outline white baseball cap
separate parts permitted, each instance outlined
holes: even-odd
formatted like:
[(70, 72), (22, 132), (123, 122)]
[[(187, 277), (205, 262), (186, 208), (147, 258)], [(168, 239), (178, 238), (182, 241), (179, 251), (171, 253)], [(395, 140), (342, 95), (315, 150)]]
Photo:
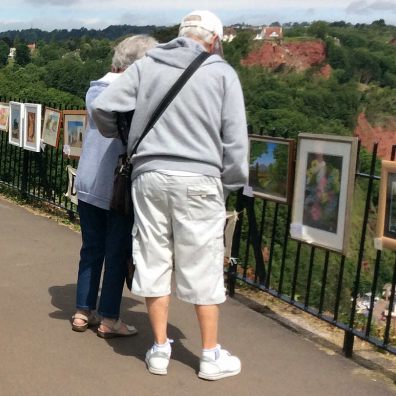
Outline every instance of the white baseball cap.
[(204, 10), (196, 10), (183, 17), (179, 30), (185, 27), (200, 27), (210, 32), (218, 35), (221, 41), (223, 37), (223, 27), (222, 23), (218, 17), (210, 11)]

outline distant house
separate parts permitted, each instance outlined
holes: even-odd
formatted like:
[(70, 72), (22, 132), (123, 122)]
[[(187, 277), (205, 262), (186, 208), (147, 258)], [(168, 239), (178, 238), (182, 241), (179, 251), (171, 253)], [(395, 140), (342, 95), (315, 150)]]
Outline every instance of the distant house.
[(279, 40), (283, 38), (283, 27), (273, 26), (270, 27), (268, 26), (262, 28), (261, 32), (256, 35), (255, 40)]
[[(15, 57), (16, 52), (16, 48), (15, 47), (11, 47), (10, 50), (8, 57), (14, 59)], [(32, 44), (28, 44), (27, 47), (29, 48), (31, 55), (36, 49), (36, 44), (34, 43)]]
[(16, 48), (12, 47), (11, 49), (10, 47), (10, 51), (8, 57), (13, 59), (15, 58)]
[(226, 28), (224, 29), (223, 40), (225, 42), (232, 42), (232, 41), (236, 36), (236, 30), (233, 28)]
[(36, 43), (31, 43), (33, 44), (28, 44), (27, 46), (29, 49), (31, 54), (32, 53), (36, 50)]

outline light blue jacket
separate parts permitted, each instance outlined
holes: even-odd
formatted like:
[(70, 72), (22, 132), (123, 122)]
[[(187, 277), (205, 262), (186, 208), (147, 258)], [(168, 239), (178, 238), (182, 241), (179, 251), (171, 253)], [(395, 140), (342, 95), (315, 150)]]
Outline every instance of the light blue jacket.
[(92, 118), (92, 103), (97, 96), (112, 82), (121, 75), (120, 74), (108, 73), (101, 79), (97, 81), (92, 81), (86, 95), (86, 106), (88, 115), (87, 126), (83, 142), (82, 153), (77, 170), (76, 183), (77, 196), (79, 200), (103, 209), (109, 210), (113, 187), (114, 171), (117, 165), (119, 155), (125, 153), (125, 148), (120, 140), (112, 138), (110, 139), (103, 137), (99, 132)]

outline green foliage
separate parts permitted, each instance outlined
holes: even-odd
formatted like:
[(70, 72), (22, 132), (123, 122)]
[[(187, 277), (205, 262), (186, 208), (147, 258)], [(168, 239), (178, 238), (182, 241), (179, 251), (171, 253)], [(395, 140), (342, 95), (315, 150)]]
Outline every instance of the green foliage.
[(388, 120), (395, 116), (396, 102), (396, 90), (390, 87), (386, 87), (382, 88), (375, 85), (370, 85), (362, 97), (360, 106), (361, 110), (365, 112), (368, 120), (371, 124), (381, 125), (385, 126)]
[(15, 63), (21, 66), (23, 66), (27, 65), (30, 61), (31, 57), (30, 55), (30, 51), (26, 44), (22, 43), (16, 45), (15, 59)]
[(178, 36), (179, 29), (179, 25), (174, 25), (174, 26), (163, 28), (156, 31), (153, 35), (154, 38), (160, 43), (165, 43), (170, 41)]
[(360, 96), (355, 83), (341, 84), (334, 78), (327, 81), (319, 78), (313, 79), (308, 75), (293, 73), (282, 75), (274, 74), (261, 68), (252, 67), (241, 69), (239, 73), (244, 91), (248, 117), (249, 122), (255, 131), (263, 130), (268, 132), (276, 129), (281, 134), (287, 133), (291, 137), (295, 137), (301, 131), (349, 135), (355, 124), (358, 112)]
[(325, 40), (327, 36), (329, 29), (329, 25), (327, 22), (321, 21), (315, 21), (309, 26), (308, 30), (308, 34), (320, 39)]
[(41, 41), (48, 43), (52, 41), (55, 42), (62, 42), (78, 40), (85, 36), (90, 39), (102, 39), (115, 40), (126, 35), (139, 34), (146, 34), (150, 35), (158, 29), (156, 26), (150, 25), (142, 26), (120, 25), (112, 25), (102, 30), (88, 29), (84, 28), (67, 30), (68, 29), (56, 29), (50, 32), (37, 29), (11, 30), (13, 31), (0, 32), (0, 38), (7, 38), (15, 44), (16, 38), (25, 42), (30, 43)]
[(7, 44), (4, 41), (0, 40), (0, 67), (4, 66), (7, 64), (8, 60), (9, 48)]
[(247, 56), (250, 51), (252, 47), (252, 40), (254, 33), (248, 30), (244, 30), (239, 32), (232, 42), (223, 44), (224, 54), (225, 59), (234, 67), (239, 67), (241, 59)]

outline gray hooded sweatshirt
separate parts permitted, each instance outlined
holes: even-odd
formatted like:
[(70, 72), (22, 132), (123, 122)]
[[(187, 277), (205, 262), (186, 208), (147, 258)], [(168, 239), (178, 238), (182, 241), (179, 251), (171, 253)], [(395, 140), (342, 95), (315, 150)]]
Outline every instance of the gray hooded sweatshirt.
[[(207, 59), (186, 84), (141, 143), (136, 155), (132, 158), (133, 170), (132, 179), (144, 172), (163, 170), (192, 172), (221, 178), (224, 188), (234, 190), (246, 184), (248, 173), (247, 157), (248, 145), (245, 111), (242, 89), (236, 72), (219, 55), (212, 55)], [(204, 50), (200, 44), (190, 38), (177, 38), (147, 52), (147, 56), (137, 61), (97, 97), (92, 106), (92, 116), (100, 132), (106, 137), (113, 138), (117, 136), (117, 129), (115, 112), (124, 112), (135, 109), (128, 141), (129, 155), (156, 107), (180, 75), (199, 53)]]
[(87, 129), (84, 138), (82, 152), (77, 170), (76, 182), (75, 185), (78, 199), (102, 209), (109, 210), (113, 187), (114, 171), (117, 165), (119, 155), (125, 153), (125, 148), (119, 139), (107, 139), (99, 133), (92, 118), (92, 102), (107, 86), (118, 78), (121, 74), (107, 73), (104, 77), (96, 81), (92, 81), (86, 95), (86, 104), (88, 116)]

